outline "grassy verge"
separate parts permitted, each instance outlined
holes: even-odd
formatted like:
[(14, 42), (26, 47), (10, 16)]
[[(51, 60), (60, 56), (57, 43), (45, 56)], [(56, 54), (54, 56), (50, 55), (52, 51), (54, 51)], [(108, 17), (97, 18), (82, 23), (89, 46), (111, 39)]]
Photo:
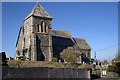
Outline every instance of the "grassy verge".
[(38, 61), (26, 61), (14, 60), (10, 60), (9, 62), (8, 60), (8, 65), (11, 67), (16, 67), (14, 68), (19, 67), (23, 67), (21, 68), (30, 67), (44, 67), (57, 68), (86, 68), (85, 65), (74, 65), (62, 63), (54, 62)]

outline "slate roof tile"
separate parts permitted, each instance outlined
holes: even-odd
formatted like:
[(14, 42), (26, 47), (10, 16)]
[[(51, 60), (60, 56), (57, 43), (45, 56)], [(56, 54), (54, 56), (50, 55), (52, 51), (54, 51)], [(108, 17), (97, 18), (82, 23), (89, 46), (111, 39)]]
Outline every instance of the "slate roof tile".
[(91, 49), (89, 45), (88, 44), (85, 39), (76, 38), (72, 38), (76, 41), (75, 42), (80, 48), (85, 49)]
[(32, 9), (31, 13), (29, 13), (25, 19), (25, 20), (31, 16), (34, 15), (32, 16), (43, 17), (48, 18), (52, 18), (52, 16), (50, 16), (46, 10), (45, 10), (38, 2), (35, 7)]

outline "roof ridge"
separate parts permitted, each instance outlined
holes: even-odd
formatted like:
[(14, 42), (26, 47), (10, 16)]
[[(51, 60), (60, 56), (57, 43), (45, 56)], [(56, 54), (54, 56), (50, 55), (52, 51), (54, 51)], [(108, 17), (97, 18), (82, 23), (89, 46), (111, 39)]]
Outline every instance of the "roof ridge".
[(84, 38), (82, 38), (72, 37), (76, 39), (87, 40)]
[(57, 31), (66, 32), (70, 32), (68, 31), (57, 30), (51, 30), (53, 31)]
[(48, 13), (39, 3), (37, 3), (32, 10), (27, 16), (24, 20), (25, 20), (31, 16), (34, 15), (35, 16), (42, 17), (51, 18), (52, 20), (52, 16), (49, 14)]
[(37, 3), (34, 7), (31, 12), (32, 13), (34, 14), (35, 9), (37, 5), (39, 5), (38, 1)]
[(71, 36), (70, 32), (68, 31), (56, 30), (52, 30), (52, 31), (64, 33), (69, 36)]

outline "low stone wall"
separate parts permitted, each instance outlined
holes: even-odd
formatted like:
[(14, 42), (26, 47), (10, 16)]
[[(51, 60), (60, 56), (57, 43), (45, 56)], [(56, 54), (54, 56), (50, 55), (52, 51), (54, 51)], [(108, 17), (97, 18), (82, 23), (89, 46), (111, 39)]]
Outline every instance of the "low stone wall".
[(38, 67), (24, 68), (15, 68), (5, 67), (6, 66), (2, 67), (2, 78), (79, 78), (88, 79), (92, 78), (90, 76), (90, 69), (82, 69), (68, 68), (54, 68), (42, 67)]

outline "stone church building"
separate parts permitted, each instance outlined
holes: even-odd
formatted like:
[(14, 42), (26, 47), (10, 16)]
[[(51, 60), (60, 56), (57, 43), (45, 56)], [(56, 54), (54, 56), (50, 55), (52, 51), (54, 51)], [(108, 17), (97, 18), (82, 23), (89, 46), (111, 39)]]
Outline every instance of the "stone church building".
[(84, 58), (89, 59), (90, 59), (90, 53), (91, 49), (87, 42), (86, 43), (85, 39), (75, 38), (71, 36), (69, 32), (66, 32), (58, 30), (52, 30), (52, 16), (49, 15), (39, 3), (37, 3), (33, 9), (24, 20), (24, 26), (21, 27), (19, 33), (18, 38), (16, 44), (16, 51), (14, 59), (17, 60), (22, 59), (26, 60), (39, 61), (52, 61), (53, 57), (56, 57), (59, 61), (60, 57), (60, 52), (61, 52), (65, 49), (72, 46), (76, 45), (82, 49), (83, 51), (80, 56), (82, 56), (82, 54), (84, 54)]

